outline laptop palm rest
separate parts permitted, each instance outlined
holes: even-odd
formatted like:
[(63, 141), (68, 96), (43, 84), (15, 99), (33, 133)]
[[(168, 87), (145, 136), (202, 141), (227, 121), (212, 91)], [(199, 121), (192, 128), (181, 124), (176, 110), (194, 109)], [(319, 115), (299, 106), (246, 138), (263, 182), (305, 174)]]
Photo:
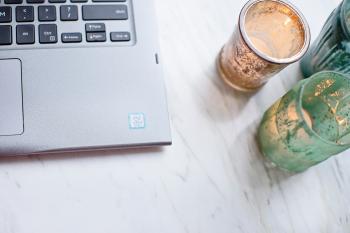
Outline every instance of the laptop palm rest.
[(22, 134), (24, 130), (23, 119), (22, 92), (22, 80), (21, 61), (18, 59), (7, 59), (3, 60), (0, 60), (0, 136), (6, 136), (17, 135)]

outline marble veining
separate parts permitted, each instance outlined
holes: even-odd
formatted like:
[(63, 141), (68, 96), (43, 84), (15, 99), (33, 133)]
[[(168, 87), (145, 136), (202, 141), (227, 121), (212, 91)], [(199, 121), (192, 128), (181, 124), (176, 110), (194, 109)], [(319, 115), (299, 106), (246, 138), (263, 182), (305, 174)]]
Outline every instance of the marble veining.
[[(230, 89), (218, 78), (215, 68), (215, 57), (233, 31), (243, 0), (190, 0), (184, 1), (156, 0), (161, 42), (161, 63), (163, 63), (169, 102), (173, 136), (173, 146), (161, 149), (147, 149), (95, 152), (76, 154), (0, 159), (0, 233), (146, 233), (341, 233), (350, 233), (350, 152), (346, 152), (304, 173), (295, 175), (286, 173), (267, 166), (256, 144), (256, 131), (263, 112), (301, 78), (298, 64), (293, 65), (272, 79), (267, 85), (254, 95), (240, 94)], [(328, 16), (340, 1), (336, 0), (308, 1), (302, 0), (290, 0), (303, 11), (310, 24), (314, 40)]]

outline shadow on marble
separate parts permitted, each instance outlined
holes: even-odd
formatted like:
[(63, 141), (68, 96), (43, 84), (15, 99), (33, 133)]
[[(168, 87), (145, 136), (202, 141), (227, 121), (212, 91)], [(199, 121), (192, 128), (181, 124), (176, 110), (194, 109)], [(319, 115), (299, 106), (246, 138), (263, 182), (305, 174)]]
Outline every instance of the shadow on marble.
[(265, 189), (268, 187), (272, 188), (277, 186), (278, 187), (284, 182), (288, 180), (293, 177), (297, 176), (298, 174), (279, 169), (279, 168), (271, 166), (269, 162), (263, 154), (259, 146), (257, 132), (260, 121), (255, 121), (254, 123), (249, 125), (237, 138), (241, 138), (245, 141), (249, 151), (249, 166), (245, 167), (248, 170), (244, 171), (250, 174), (248, 176), (251, 187), (257, 188), (261, 188)]
[(288, 67), (283, 71), (281, 73), (282, 77), (283, 76), (281, 80), (282, 82), (283, 87), (287, 90), (289, 90), (293, 88), (298, 82), (304, 79), (304, 77), (301, 70), (300, 63), (296, 63)]
[(165, 149), (161, 147), (151, 147), (153, 148), (125, 149), (103, 150), (94, 151), (78, 152), (54, 153), (51, 154), (45, 153), (38, 155), (19, 156), (9, 157), (0, 157), (0, 165), (4, 164), (15, 163), (30, 163), (36, 161), (52, 161), (75, 160), (83, 160), (95, 158), (101, 158), (121, 156), (140, 156), (144, 157), (155, 156), (161, 156), (161, 154)]
[(227, 122), (237, 118), (247, 105), (249, 101), (253, 98), (256, 92), (246, 93), (237, 91), (224, 82), (217, 71), (215, 63), (213, 63), (206, 71), (207, 76), (213, 85), (203, 85), (203, 88), (207, 88), (202, 92), (207, 94), (209, 99), (206, 103), (206, 107), (210, 112), (214, 120)]
[(292, 66), (288, 67), (280, 73), (275, 75), (269, 82), (258, 91), (254, 97), (254, 99), (257, 103), (257, 107), (263, 112), (264, 112), (274, 103), (285, 94), (294, 87), (297, 83), (303, 79), (303, 76), (301, 72), (300, 68), (298, 64), (293, 64)]

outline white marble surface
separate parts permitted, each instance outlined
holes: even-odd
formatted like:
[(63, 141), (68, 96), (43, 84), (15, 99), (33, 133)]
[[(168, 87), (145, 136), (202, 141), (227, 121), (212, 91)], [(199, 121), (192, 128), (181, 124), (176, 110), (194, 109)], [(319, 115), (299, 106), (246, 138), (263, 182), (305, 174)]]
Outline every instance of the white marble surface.
[[(338, 156), (304, 173), (292, 176), (279, 171), (265, 168), (255, 142), (256, 129), (263, 112), (299, 79), (298, 65), (292, 66), (276, 77), (258, 93), (251, 97), (233, 92), (218, 79), (214, 64), (216, 54), (232, 32), (240, 9), (244, 5), (244, 0), (156, 0), (160, 28), (162, 55), (168, 92), (174, 143), (172, 147), (160, 149), (133, 150), (66, 155), (42, 156), (17, 159), (0, 159), (0, 233), (294, 233), (350, 233), (350, 152)], [(326, 0), (318, 1), (292, 0), (305, 14), (312, 28), (312, 34), (314, 39), (326, 18), (339, 1)]]

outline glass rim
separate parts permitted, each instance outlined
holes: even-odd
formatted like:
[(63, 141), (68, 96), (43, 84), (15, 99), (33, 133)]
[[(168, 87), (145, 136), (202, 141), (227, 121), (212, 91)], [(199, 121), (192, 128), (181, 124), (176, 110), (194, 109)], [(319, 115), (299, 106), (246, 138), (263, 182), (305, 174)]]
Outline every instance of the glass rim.
[[(250, 0), (245, 4), (240, 13), (239, 20), (239, 30), (242, 37), (244, 41), (251, 50), (258, 56), (264, 60), (276, 64), (290, 64), (295, 62), (299, 60), (304, 56), (308, 49), (310, 45), (311, 41), (311, 35), (310, 28), (307, 21), (305, 17), (298, 8), (289, 2), (285, 0)], [(250, 8), (256, 4), (265, 1), (275, 2), (283, 5), (292, 10), (299, 19), (304, 29), (304, 43), (302, 47), (298, 52), (298, 53), (288, 58), (283, 58), (281, 59), (272, 57), (267, 55), (256, 48), (251, 41), (245, 29), (245, 20), (248, 12)]]
[(339, 77), (350, 82), (349, 77), (345, 74), (339, 72), (333, 71), (323, 71), (316, 73), (309, 78), (305, 80), (303, 80), (304, 82), (302, 83), (300, 88), (297, 94), (297, 101), (296, 109), (298, 116), (302, 119), (304, 126), (303, 128), (305, 129), (314, 136), (325, 143), (333, 146), (350, 147), (350, 141), (349, 143), (339, 144), (335, 142), (326, 139), (322, 137), (311, 127), (305, 122), (307, 122), (304, 115), (302, 111), (303, 109), (303, 94), (306, 87), (310, 82), (316, 79), (322, 79), (325, 77), (317, 77), (320, 75), (325, 74), (329, 74), (338, 75), (336, 76), (332, 76), (339, 78)]

